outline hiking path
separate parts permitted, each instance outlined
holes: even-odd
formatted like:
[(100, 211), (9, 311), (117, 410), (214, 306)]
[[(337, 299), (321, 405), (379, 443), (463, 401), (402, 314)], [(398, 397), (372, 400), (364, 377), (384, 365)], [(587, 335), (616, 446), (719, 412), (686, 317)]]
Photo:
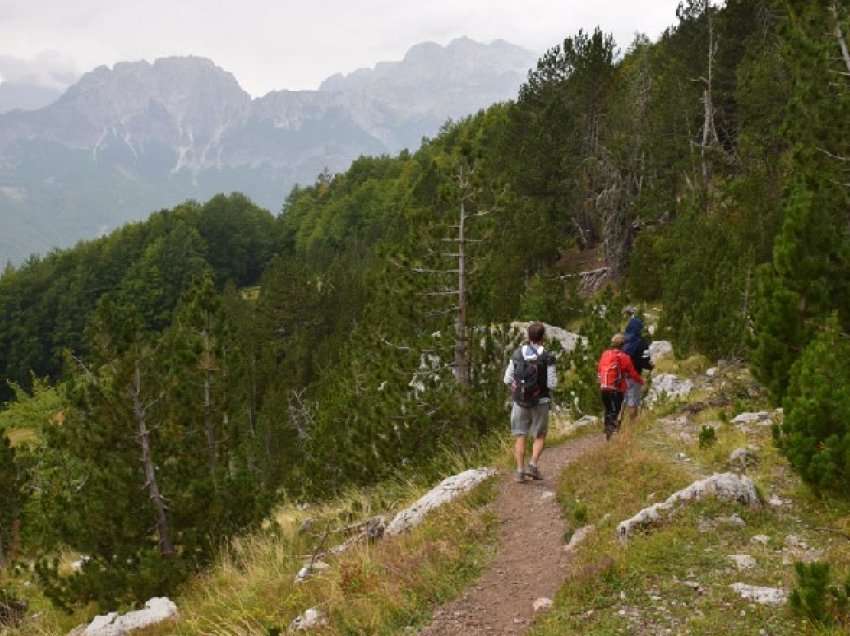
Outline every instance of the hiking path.
[(431, 623), (420, 632), (420, 636), (466, 636), (506, 634), (524, 634), (530, 627), (534, 618), (534, 601), (542, 597), (552, 599), (568, 574), (571, 557), (565, 549), (564, 535), (567, 526), (562, 516), (555, 492), (561, 473), (570, 463), (590, 450), (605, 443), (602, 434), (591, 434), (546, 449), (541, 458), (540, 467), (544, 480), (514, 483), (512, 471), (500, 476), (500, 491), (492, 505), (499, 522), (499, 534), (496, 553), (477, 581), (458, 597), (435, 611)]

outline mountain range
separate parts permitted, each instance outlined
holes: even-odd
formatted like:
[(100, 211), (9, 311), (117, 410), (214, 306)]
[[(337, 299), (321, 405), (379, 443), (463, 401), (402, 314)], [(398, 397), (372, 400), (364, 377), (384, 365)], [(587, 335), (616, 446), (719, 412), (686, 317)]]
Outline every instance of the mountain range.
[(241, 88), (236, 78), (205, 57), (172, 57), (99, 67), (84, 75), (54, 102), (36, 110), (14, 110), (0, 115), (0, 259), (18, 263), (29, 255), (97, 236), (124, 223), (189, 198), (202, 200), (219, 192), (241, 191), (263, 206), (277, 211), (294, 184), (312, 183), (322, 170), (342, 171), (361, 154), (395, 153), (404, 148), (416, 149), (422, 137), (434, 135), (448, 118), (461, 118), (493, 103), (512, 98), (537, 57), (531, 52), (499, 39), (486, 45), (461, 37), (444, 46), (429, 42), (412, 46), (401, 61), (378, 63), (374, 68), (330, 76), (314, 91), (275, 91), (254, 99)]

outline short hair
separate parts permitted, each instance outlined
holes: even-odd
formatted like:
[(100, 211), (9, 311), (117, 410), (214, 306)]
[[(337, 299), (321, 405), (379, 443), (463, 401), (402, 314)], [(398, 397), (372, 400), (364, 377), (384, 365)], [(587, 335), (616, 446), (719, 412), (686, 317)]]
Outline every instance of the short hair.
[(621, 333), (616, 333), (611, 339), (611, 346), (615, 348), (619, 348), (623, 346), (625, 341), (625, 336)]
[(533, 343), (538, 343), (542, 341), (544, 337), (545, 333), (545, 327), (542, 323), (538, 322), (532, 322), (528, 327), (527, 332), (529, 340)]

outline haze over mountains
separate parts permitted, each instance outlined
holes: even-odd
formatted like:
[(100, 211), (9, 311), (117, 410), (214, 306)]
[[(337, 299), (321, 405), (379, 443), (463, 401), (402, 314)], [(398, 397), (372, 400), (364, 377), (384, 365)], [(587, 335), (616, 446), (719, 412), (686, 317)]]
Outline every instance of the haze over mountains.
[(275, 91), (254, 100), (241, 88), (236, 78), (209, 60), (196, 57), (174, 57), (100, 67), (84, 75), (56, 101), (36, 111), (17, 110), (0, 115), (0, 259), (19, 262), (31, 253), (71, 245), (188, 198), (204, 199), (218, 192), (240, 191), (276, 212), (295, 183), (312, 183), (321, 170), (342, 171), (360, 154), (394, 153), (404, 148), (416, 149), (422, 137), (433, 135), (448, 118), (459, 118), (495, 102), (512, 98), (537, 57), (531, 52), (501, 40), (485, 45), (461, 37), (444, 46), (428, 42), (413, 46), (400, 62), (381, 62), (373, 68), (327, 78), (316, 91)]

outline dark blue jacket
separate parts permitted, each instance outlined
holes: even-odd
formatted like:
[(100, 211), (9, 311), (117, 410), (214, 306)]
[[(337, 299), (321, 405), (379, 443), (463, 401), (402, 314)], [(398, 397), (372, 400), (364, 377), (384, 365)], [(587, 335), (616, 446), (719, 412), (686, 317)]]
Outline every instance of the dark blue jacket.
[(648, 353), (648, 344), (641, 336), (644, 325), (641, 319), (634, 315), (628, 323), (624, 333), (625, 339), (623, 351), (630, 356), (635, 367), (639, 372), (643, 370), (652, 368)]

